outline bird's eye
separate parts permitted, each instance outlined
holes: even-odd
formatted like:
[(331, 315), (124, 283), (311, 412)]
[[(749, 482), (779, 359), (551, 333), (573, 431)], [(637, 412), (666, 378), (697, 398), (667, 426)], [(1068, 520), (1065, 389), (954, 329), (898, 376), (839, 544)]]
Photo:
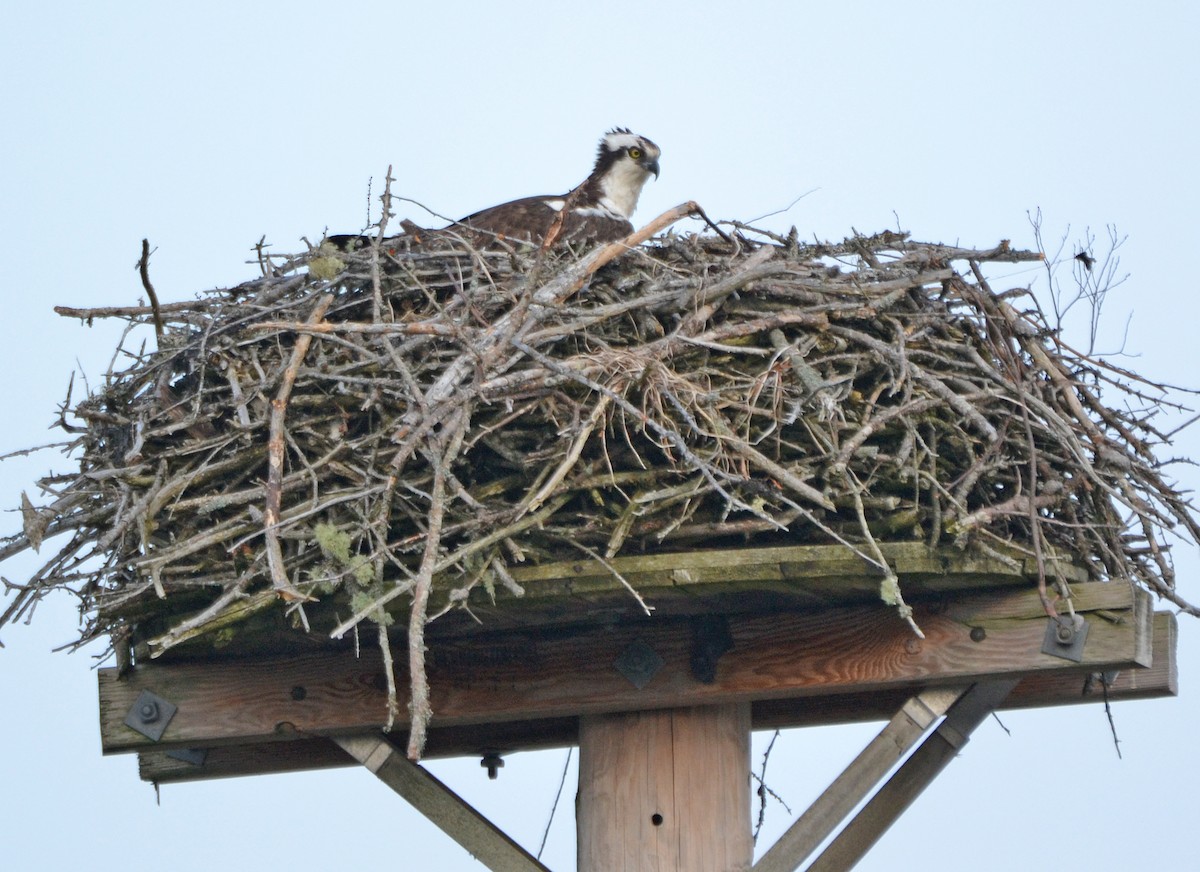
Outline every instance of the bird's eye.
[(642, 155), (642, 150), (637, 147), (630, 147), (628, 151), (629, 157), (635, 160), (639, 159)]

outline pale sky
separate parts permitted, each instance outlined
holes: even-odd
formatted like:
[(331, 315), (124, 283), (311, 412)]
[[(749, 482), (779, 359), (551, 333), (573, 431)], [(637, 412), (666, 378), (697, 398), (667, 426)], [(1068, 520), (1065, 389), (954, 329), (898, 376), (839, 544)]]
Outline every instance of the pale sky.
[[(1117, 225), (1127, 282), (1107, 302), (1100, 347), (1149, 378), (1198, 387), (1194, 247), (1200, 9), (1194, 2), (1082, 3), (478, 3), (10, 3), (0, 30), (0, 212), (7, 305), (1, 453), (46, 442), (73, 369), (96, 383), (113, 353), (119, 324), (81, 325), (54, 315), (52, 305), (130, 305), (143, 293), (134, 268), (143, 236), (155, 246), (151, 277), (165, 302), (255, 276), (250, 250), (263, 235), (279, 252), (366, 223), (368, 181), (377, 194), (390, 164), (397, 192), (453, 217), (521, 195), (564, 192), (587, 175), (598, 137), (612, 125), (629, 126), (662, 146), (662, 178), (646, 187), (635, 224), (692, 198), (714, 218), (746, 220), (796, 204), (763, 224), (825, 239), (901, 226), (921, 239), (990, 248), (1003, 238), (1034, 246), (1027, 214), (1040, 208), (1052, 244)], [(62, 597), (44, 603), (31, 624), (0, 633), (0, 864), (11, 870), (123, 870), (142, 865), (191, 870), (373, 868), (475, 870), (482, 868), (367, 773), (354, 770), (164, 786), (160, 800), (137, 776), (135, 757), (100, 757), (93, 659), (50, 651), (76, 635), (75, 603)], [(1200, 709), (1200, 626), (1181, 617), (1180, 698), (1114, 706), (1124, 760), (1117, 760), (1102, 706), (1015, 713), (982, 725), (968, 746), (858, 869), (1084, 870), (1191, 867), (1198, 765), (1192, 741)], [(471, 759), (429, 767), (536, 853), (566, 751), (513, 756), (495, 782)], [(797, 815), (879, 727), (862, 726), (787, 733), (777, 747), (769, 779)], [(0, 507), (11, 510), (38, 476), (71, 463), (47, 452), (0, 463)], [(569, 779), (543, 860), (556, 871), (574, 869), (573, 784)], [(1183, 594), (1200, 600), (1200, 548), (1179, 540), (1174, 549)], [(996, 289), (1046, 285), (1041, 268), (1021, 265), (992, 272)], [(1163, 457), (1200, 457), (1200, 435), (1186, 430)], [(30, 555), (0, 566), (4, 576), (19, 582), (38, 564)], [(773, 806), (762, 848), (791, 821)], [(1194, 489), (1200, 471), (1178, 467), (1180, 481)], [(19, 529), (19, 514), (4, 514), (3, 533)]]

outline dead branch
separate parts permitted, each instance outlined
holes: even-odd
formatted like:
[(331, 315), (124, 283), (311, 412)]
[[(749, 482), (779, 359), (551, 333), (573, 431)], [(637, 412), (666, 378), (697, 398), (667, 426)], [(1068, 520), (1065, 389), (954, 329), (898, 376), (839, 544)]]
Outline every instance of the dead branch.
[[(296, 589), (288, 578), (286, 566), (279, 540), (278, 529), (281, 511), (284, 456), (284, 423), (287, 406), (302, 362), (312, 341), (311, 333), (297, 335), (290, 359), (283, 373), (277, 392), (271, 403), (268, 442), (268, 477), (265, 489), (265, 505), (263, 520), (268, 562), (274, 588), (281, 597), (289, 601), (304, 601), (311, 598)], [(334, 299), (333, 295), (327, 294), (319, 298), (308, 320), (310, 325), (321, 321)]]
[(164, 327), (157, 294), (150, 280), (148, 265), (150, 254), (150, 247), (148, 239), (142, 239), (141, 255), (137, 265), (143, 287), (146, 291), (150, 303), (157, 338), (161, 341), (163, 335)]

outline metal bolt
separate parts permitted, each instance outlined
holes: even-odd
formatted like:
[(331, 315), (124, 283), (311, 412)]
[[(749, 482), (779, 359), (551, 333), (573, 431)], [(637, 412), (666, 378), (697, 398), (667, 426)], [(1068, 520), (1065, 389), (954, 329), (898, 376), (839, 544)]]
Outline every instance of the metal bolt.
[(296, 701), (300, 701), (305, 699), (307, 694), (306, 689), (302, 686), (294, 686), (291, 690), (290, 694), (292, 699)]
[(130, 707), (124, 718), (124, 724), (154, 742), (159, 742), (178, 708), (168, 700), (158, 696), (148, 689), (143, 689)]
[(640, 690), (654, 677), (664, 664), (663, 660), (647, 643), (639, 639), (632, 643), (623, 650), (614, 663), (615, 669)]
[(984, 641), (987, 635), (985, 629), (981, 627), (973, 627), (970, 632), (970, 636), (971, 640), (978, 643)]
[(1072, 644), (1076, 634), (1076, 630), (1074, 625), (1063, 620), (1059, 620), (1056, 625), (1055, 634), (1056, 639), (1059, 644), (1066, 645)]
[(499, 754), (495, 753), (488, 753), (483, 756), (480, 765), (487, 769), (489, 780), (495, 780), (498, 776), (498, 770), (504, 767), (505, 763)]

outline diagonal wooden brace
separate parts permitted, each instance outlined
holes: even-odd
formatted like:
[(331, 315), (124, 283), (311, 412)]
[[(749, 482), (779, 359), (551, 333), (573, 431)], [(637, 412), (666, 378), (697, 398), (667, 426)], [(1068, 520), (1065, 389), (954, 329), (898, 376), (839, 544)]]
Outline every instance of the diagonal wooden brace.
[(969, 687), (952, 687), (925, 690), (909, 699), (882, 730), (758, 861), (752, 868), (752, 872), (791, 872), (799, 867), (870, 793), (894, 766), (921, 738), (932, 724), (968, 691)]
[(346, 751), (493, 872), (550, 872), (547, 868), (460, 797), (422, 767), (408, 760), (403, 751), (386, 738), (378, 735), (338, 737), (334, 740)]
[(846, 872), (856, 864), (964, 746), (974, 729), (994, 711), (1017, 683), (1014, 679), (981, 682), (973, 686), (951, 707), (942, 723), (937, 727), (866, 804), (808, 868), (806, 872)]

